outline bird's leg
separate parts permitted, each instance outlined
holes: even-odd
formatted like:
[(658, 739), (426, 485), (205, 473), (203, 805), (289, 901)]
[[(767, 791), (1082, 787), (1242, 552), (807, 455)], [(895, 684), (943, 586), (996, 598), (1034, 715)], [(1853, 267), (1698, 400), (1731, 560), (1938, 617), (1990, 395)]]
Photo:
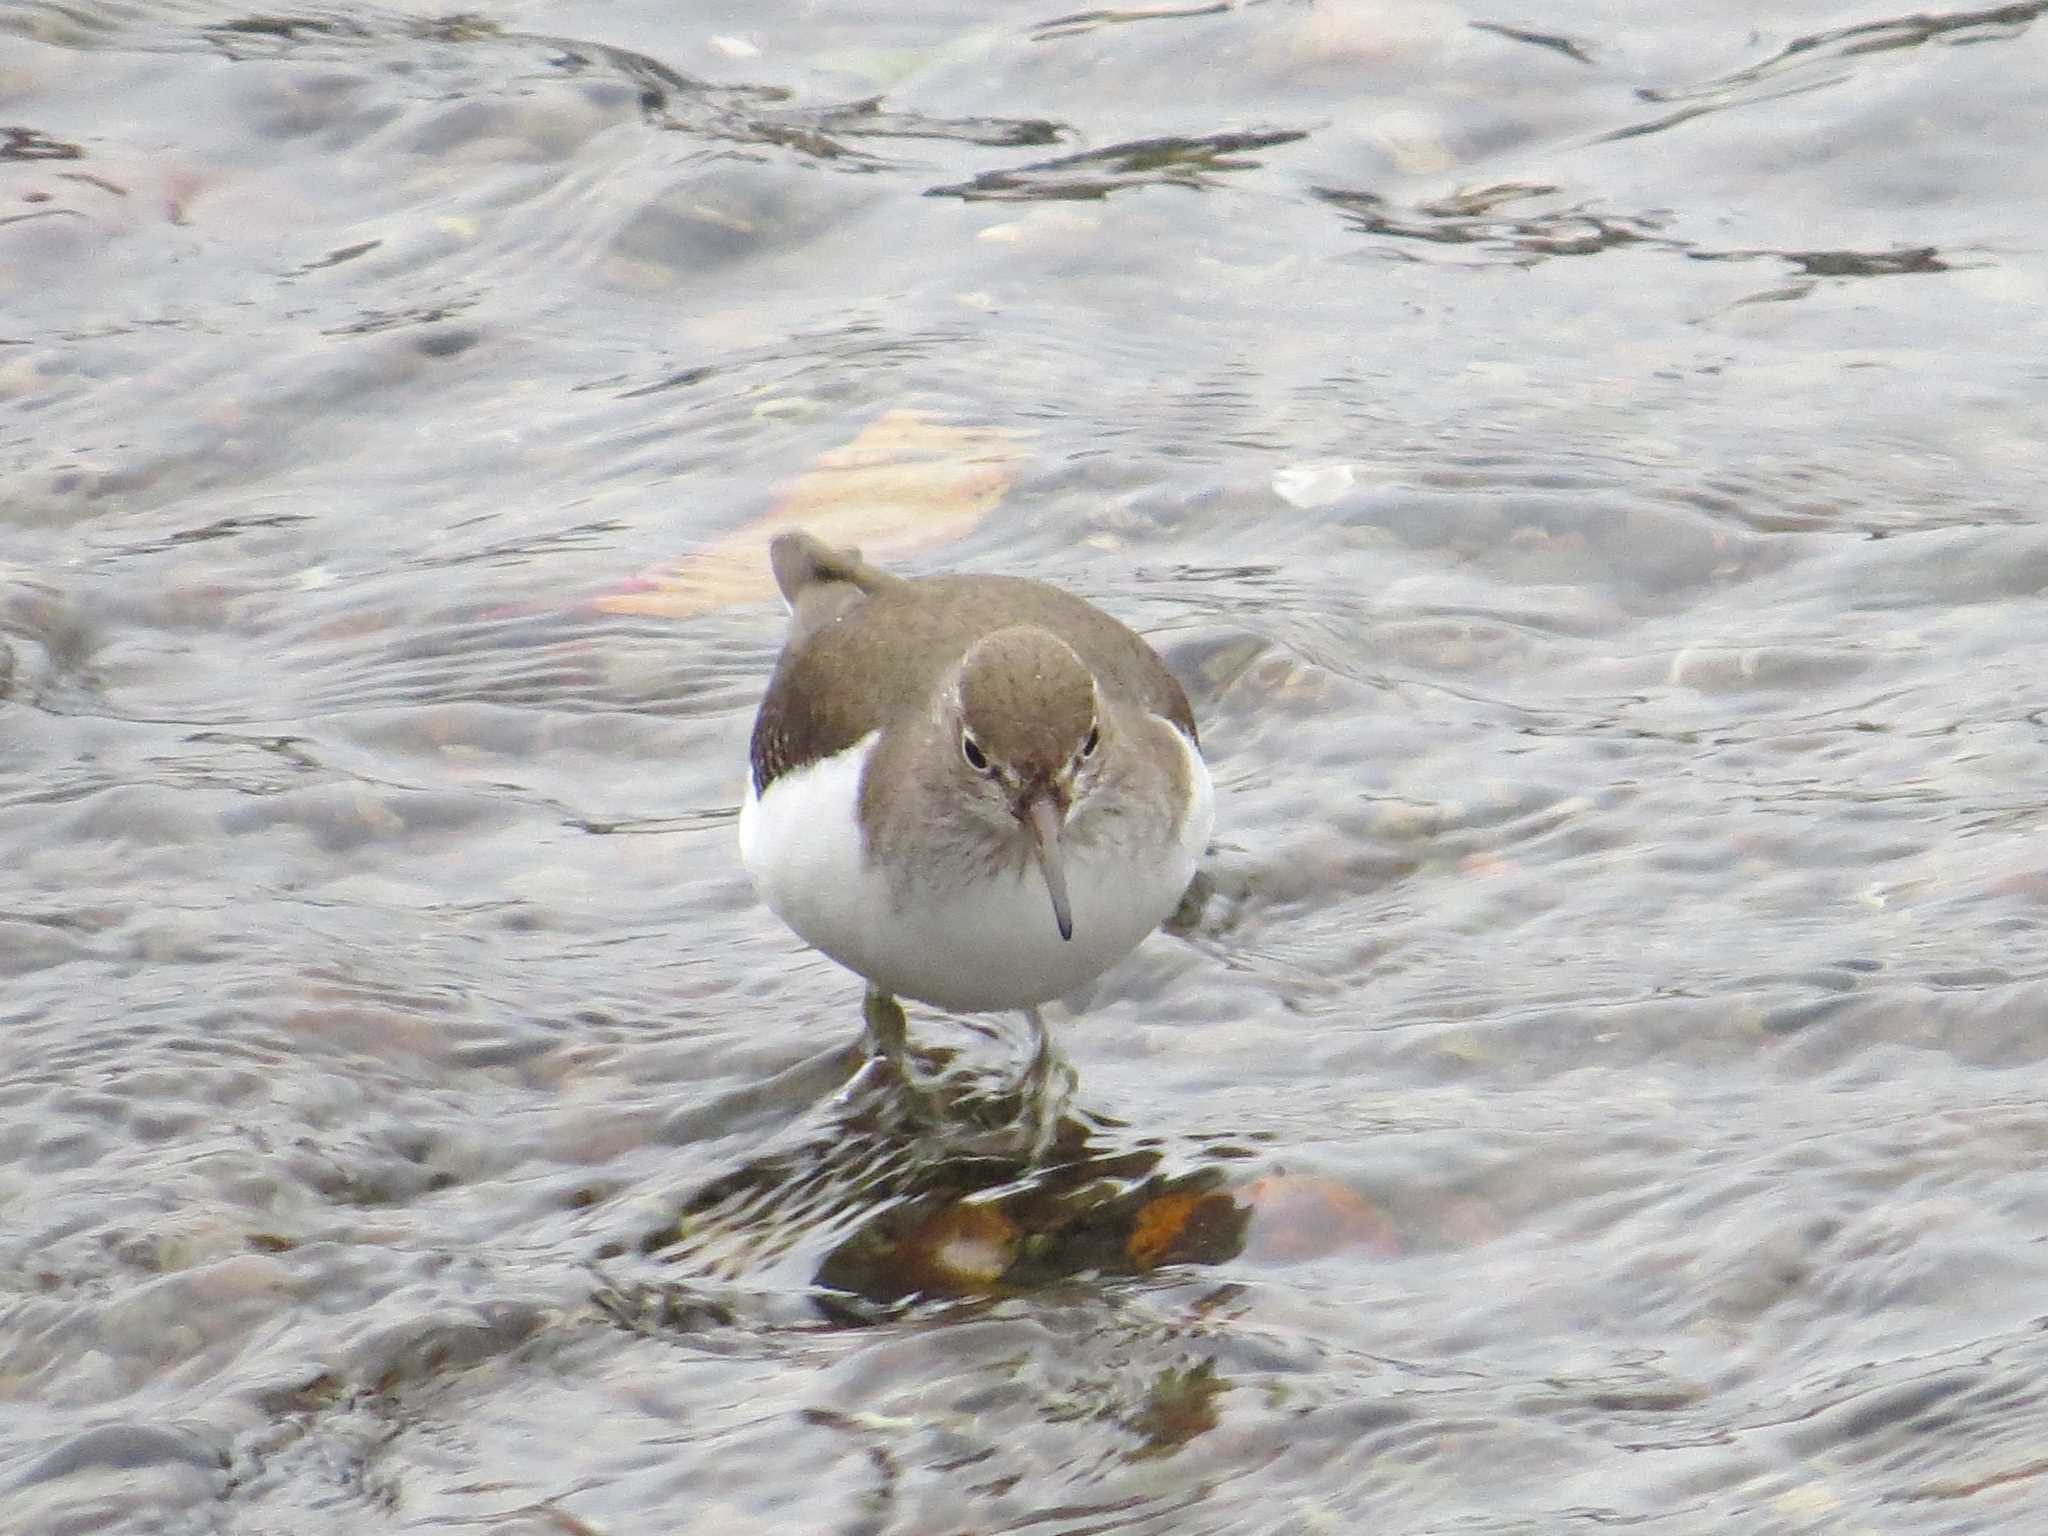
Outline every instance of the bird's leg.
[(1074, 1085), (1074, 1072), (1054, 1048), (1047, 1028), (1036, 1007), (1023, 1010), (1033, 1035), (1033, 1051), (1019, 1084), (1020, 1099), (1033, 1126), (1029, 1157), (1034, 1163), (1050, 1148), (1057, 1135), (1062, 1116)]
[(907, 1056), (907, 1020), (901, 1005), (891, 996), (871, 986), (865, 992), (863, 1014), (868, 1038), (875, 1052), (891, 1065), (906, 1085), (913, 1080)]
[(1043, 1085), (1052, 1066), (1054, 1057), (1048, 1030), (1037, 1008), (1024, 1008), (1023, 1013), (1031, 1029), (1033, 1049), (1022, 1079), (1024, 1085), (1029, 1088), (1037, 1088)]
[(892, 996), (870, 986), (865, 994), (863, 1012), (868, 1042), (872, 1051), (870, 1066), (878, 1062), (893, 1076), (895, 1100), (915, 1117), (929, 1125), (942, 1125), (947, 1118), (945, 1100), (935, 1089), (921, 1080), (909, 1058), (906, 1016), (899, 1002)]

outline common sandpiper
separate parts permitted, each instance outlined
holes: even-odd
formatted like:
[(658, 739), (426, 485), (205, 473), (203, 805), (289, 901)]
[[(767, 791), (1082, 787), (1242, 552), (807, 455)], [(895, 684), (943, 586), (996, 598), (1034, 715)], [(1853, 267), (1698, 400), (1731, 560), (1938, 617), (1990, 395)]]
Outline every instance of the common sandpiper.
[(791, 614), (788, 636), (752, 729), (750, 775), (739, 825), (742, 858), (766, 904), (805, 941), (866, 979), (869, 1029), (906, 1079), (899, 997), (957, 1011), (1022, 1010), (1033, 1022), (1039, 1065), (1050, 1051), (1038, 1007), (1091, 981), (1129, 953), (1182, 902), (1213, 827), (1213, 790), (1185, 693), (1152, 649), (1130, 629), (1088, 602), (1036, 579), (976, 574), (902, 578), (799, 531), (773, 540), (770, 566)]

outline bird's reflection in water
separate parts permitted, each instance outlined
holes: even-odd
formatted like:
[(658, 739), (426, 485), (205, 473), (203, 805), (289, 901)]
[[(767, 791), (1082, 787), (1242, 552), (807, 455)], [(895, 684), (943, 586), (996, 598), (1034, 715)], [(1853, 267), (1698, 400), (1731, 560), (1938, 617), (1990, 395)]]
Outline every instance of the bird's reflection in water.
[[(1220, 1143), (1176, 1152), (1116, 1121), (1075, 1106), (1073, 1069), (1057, 1054), (1019, 1075), (941, 1047), (884, 1048), (866, 1054), (840, 1050), (829, 1059), (840, 1085), (764, 1153), (688, 1195), (676, 1220), (644, 1236), (638, 1247), (675, 1279), (601, 1297), (612, 1310), (643, 1323), (672, 1313), (671, 1283), (699, 1296), (703, 1287), (799, 1286), (827, 1316), (869, 1322), (923, 1299), (1017, 1294), (1077, 1273), (1139, 1274), (1169, 1263), (1218, 1264), (1240, 1253), (1250, 1212), (1228, 1188), (1229, 1170), (1254, 1154), (1240, 1146)], [(808, 1065), (805, 1081), (815, 1088), (828, 1065), (824, 1057)]]

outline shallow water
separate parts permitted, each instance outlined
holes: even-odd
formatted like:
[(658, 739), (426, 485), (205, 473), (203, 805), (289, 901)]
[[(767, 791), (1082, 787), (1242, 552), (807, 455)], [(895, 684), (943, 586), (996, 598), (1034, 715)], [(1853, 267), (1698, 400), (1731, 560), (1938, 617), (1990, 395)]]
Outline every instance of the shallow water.
[[(2046, 1515), (2048, 855), (2043, 855), (2048, 279), (2042, 5), (1907, 14), (1823, 4), (1495, 12), (1434, 3), (1132, 8), (491, 3), (468, 12), (0, 3), (0, 1315), (0, 1525), (11, 1532), (720, 1531), (2022, 1531)], [(755, 903), (732, 848), (748, 724), (781, 631), (761, 551), (798, 521), (907, 569), (1029, 570), (1085, 593), (1151, 635), (1187, 681), (1219, 788), (1219, 830), (1193, 903), (1055, 1026), (1076, 1078), (1062, 1141), (1040, 1168), (913, 1123), (856, 1059), (860, 989)], [(976, 1095), (1017, 1041), (918, 1011), (912, 1033)]]

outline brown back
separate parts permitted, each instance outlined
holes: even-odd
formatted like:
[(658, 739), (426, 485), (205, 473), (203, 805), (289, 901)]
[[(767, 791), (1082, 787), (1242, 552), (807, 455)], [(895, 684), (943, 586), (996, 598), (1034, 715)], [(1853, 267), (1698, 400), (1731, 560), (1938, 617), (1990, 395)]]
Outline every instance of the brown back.
[(901, 712), (923, 712), (943, 676), (978, 638), (1014, 624), (1037, 625), (1060, 634), (1104, 686), (1175, 723), (1194, 742), (1197, 732), (1184, 692), (1148, 645), (1122, 624), (1083, 600), (1040, 582), (1006, 576), (952, 575), (908, 580), (872, 567), (852, 552), (837, 551), (804, 533), (778, 538), (771, 555), (778, 581), (792, 605), (791, 634), (758, 714), (752, 740), (752, 768), (757, 793), (785, 772), (842, 751)]

